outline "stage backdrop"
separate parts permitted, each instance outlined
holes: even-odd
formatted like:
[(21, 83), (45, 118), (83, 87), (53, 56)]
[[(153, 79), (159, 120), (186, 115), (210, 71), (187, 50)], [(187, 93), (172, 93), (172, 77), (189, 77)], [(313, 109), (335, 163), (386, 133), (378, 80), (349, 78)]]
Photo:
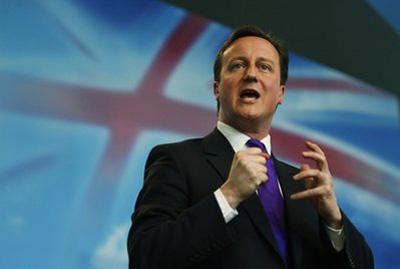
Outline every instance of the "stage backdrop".
[[(206, 134), (216, 123), (216, 104), (212, 92), (212, 66), (215, 53), (232, 29), (166, 3), (154, 1), (2, 0), (0, 4), (0, 260), (0, 268), (127, 268), (126, 240), (132, 209), (143, 179), (143, 167), (147, 154), (154, 145)], [(298, 166), (305, 138), (319, 143), (328, 155), (341, 206), (363, 233), (375, 253), (377, 269), (396, 269), (400, 263), (400, 234), (397, 227), (400, 222), (400, 133), (399, 104), (397, 98), (386, 91), (300, 55), (291, 54), (290, 75), (284, 104), (278, 109), (272, 133), (272, 142), (276, 156)], [(370, 5), (396, 30), (400, 24), (393, 15), (393, 10), (400, 10), (400, 5), (395, 1), (369, 1)]]

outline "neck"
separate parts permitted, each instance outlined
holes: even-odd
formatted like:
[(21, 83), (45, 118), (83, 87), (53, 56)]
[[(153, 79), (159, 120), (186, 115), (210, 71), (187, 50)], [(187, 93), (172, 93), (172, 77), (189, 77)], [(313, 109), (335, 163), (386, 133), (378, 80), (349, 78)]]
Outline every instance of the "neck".
[(248, 136), (256, 139), (261, 140), (266, 137), (269, 133), (270, 129), (270, 122), (264, 123), (265, 124), (261, 124), (258, 122), (254, 121), (244, 120), (240, 122), (230, 122), (223, 119), (219, 118), (219, 120), (230, 126), (234, 128), (240, 132), (247, 135)]
[(243, 131), (243, 133), (252, 138), (259, 140), (261, 140), (267, 136), (268, 134), (267, 132), (263, 133), (257, 132), (258, 133), (248, 132)]

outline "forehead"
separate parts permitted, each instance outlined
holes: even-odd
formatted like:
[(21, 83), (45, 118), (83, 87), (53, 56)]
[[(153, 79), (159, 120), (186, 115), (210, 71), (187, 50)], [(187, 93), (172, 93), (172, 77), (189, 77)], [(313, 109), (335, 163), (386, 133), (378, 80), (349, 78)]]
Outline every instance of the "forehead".
[(266, 58), (273, 61), (279, 61), (279, 53), (271, 43), (266, 39), (254, 36), (245, 36), (247, 37), (242, 37), (236, 40), (227, 48), (223, 54), (223, 59), (228, 59), (236, 57), (245, 57)]

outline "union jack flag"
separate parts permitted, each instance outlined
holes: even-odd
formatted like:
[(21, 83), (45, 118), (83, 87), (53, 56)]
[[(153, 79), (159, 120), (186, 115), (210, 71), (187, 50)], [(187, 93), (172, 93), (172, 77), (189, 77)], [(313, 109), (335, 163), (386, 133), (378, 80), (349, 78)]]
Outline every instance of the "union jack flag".
[[(149, 151), (154, 145), (206, 134), (216, 123), (216, 104), (212, 94), (212, 64), (218, 48), (230, 33), (231, 29), (163, 3), (150, 1), (116, 1), (111, 9), (107, 1), (19, 1), (5, 0), (0, 5), (0, 22), (1, 28), (0, 42), (0, 210), (2, 217), (0, 221), (0, 268), (127, 268), (127, 258), (125, 244), (133, 205), (142, 183), (144, 162)], [(275, 116), (272, 133), (272, 143), (276, 156), (295, 165), (302, 163), (301, 154), (306, 139), (316, 142), (325, 150), (333, 174), (340, 205), (362, 232), (373, 249), (377, 268), (395, 268), (399, 262), (400, 236), (396, 229), (400, 219), (399, 105), (395, 97), (378, 88), (366, 84), (341, 72), (292, 53), (285, 101)]]

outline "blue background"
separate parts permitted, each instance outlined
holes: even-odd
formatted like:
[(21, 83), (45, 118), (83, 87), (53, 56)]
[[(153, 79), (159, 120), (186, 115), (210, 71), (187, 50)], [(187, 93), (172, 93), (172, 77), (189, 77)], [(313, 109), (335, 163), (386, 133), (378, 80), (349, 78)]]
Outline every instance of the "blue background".
[[(212, 66), (215, 54), (231, 29), (165, 3), (154, 1), (105, 1), (85, 0), (35, 1), (1, 0), (0, 8), (0, 268), (127, 268), (126, 239), (135, 200), (142, 183), (144, 162), (150, 149), (157, 144), (206, 134), (214, 126), (216, 119), (216, 104), (212, 94)], [(398, 153), (400, 149), (399, 102), (394, 96), (344, 73), (291, 53), (290, 74), (285, 101), (275, 116), (272, 144), (280, 158), (297, 165), (301, 162), (299, 151), (292, 152), (293, 146), (301, 148), (305, 138), (318, 142), (331, 157), (330, 163), (340, 204), (364, 235), (374, 251), (377, 269), (399, 268), (400, 234), (397, 227), (400, 222), (400, 160)], [(400, 6), (396, 1), (370, 1), (368, 3), (398, 32), (400, 28), (399, 16), (395, 12)]]

